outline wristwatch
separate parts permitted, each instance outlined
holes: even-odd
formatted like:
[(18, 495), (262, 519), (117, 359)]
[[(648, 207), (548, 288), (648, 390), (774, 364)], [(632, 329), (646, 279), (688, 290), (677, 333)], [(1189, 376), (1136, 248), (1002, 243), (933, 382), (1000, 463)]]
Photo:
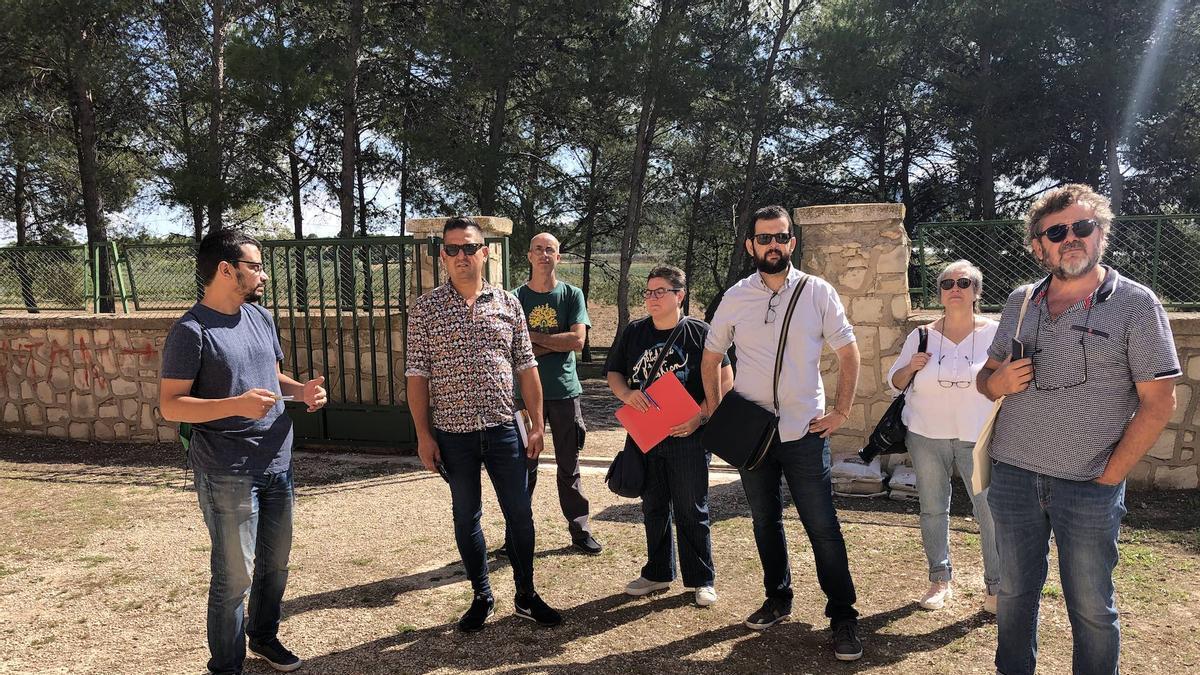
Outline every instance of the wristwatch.
[(708, 422), (710, 418), (706, 415), (702, 413), (700, 416), (700, 425), (704, 425)]

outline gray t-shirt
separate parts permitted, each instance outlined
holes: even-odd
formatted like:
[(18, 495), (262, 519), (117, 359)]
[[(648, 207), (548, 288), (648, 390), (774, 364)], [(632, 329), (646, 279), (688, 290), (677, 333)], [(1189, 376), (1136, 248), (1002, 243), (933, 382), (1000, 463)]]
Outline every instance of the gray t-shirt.
[[(1107, 265), (1105, 279), (1095, 292), (1055, 318), (1049, 316), (1046, 306), (1047, 279), (1036, 284), (1019, 334), (1027, 356), (1031, 353), (1035, 377), (1026, 390), (1005, 397), (996, 421), (989, 451), (993, 459), (1031, 471), (1067, 480), (1088, 481), (1102, 474), (1111, 455), (1140, 404), (1136, 383), (1180, 377), (1181, 371), (1167, 315), (1152, 290), (1121, 276)], [(1009, 297), (988, 355), (1001, 362), (1012, 352), (1012, 339), (1027, 286), (1016, 289)]]
[[(254, 387), (280, 393), (277, 365), (283, 355), (273, 323), (265, 309), (255, 304), (244, 303), (236, 315), (227, 315), (197, 303), (174, 324), (167, 337), (163, 350), (162, 377), (168, 379), (193, 380), (191, 395), (205, 399), (216, 399), (237, 396)], [(290, 468), (293, 436), (292, 424), (282, 402), (278, 403), (260, 420), (236, 416), (193, 425), (189, 464), (193, 470), (206, 473), (259, 475), (284, 472)]]

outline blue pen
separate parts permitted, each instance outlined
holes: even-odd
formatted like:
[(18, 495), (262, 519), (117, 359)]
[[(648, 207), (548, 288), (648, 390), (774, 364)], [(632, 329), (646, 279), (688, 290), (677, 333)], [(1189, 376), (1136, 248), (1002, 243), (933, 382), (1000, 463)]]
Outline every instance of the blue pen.
[(646, 397), (655, 407), (657, 409), (661, 410), (661, 406), (651, 397), (647, 391), (643, 390), (641, 391)]

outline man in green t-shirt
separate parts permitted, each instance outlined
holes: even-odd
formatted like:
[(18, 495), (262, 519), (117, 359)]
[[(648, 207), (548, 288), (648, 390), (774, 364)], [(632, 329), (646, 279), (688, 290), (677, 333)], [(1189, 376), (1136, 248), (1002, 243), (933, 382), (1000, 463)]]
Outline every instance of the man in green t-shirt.
[[(576, 371), (575, 351), (582, 348), (590, 322), (582, 290), (556, 279), (556, 267), (560, 260), (559, 241), (550, 233), (540, 233), (531, 240), (528, 256), (532, 269), (530, 281), (513, 290), (524, 310), (543, 388), (543, 411), (551, 429), (556, 464), (559, 501), (575, 548), (587, 554), (598, 555), (603, 548), (591, 535), (589, 521), (589, 503), (582, 490), (579, 460), (586, 433), (579, 400), (582, 390)], [(531, 497), (536, 483), (537, 463), (531, 462), (528, 487)]]

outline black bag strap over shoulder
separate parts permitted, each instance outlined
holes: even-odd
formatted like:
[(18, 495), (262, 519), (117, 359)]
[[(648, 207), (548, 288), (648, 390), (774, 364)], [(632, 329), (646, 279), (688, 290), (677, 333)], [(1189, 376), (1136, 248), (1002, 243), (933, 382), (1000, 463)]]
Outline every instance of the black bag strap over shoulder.
[(786, 343), (792, 317), (800, 296), (805, 288), (808, 280), (808, 275), (802, 273), (795, 290), (790, 300), (783, 319), (777, 352), (773, 380), (773, 400), (775, 416), (779, 417), (779, 402), (778, 387), (783, 365)]
[(662, 367), (668, 354), (682, 332), (685, 324), (689, 320), (687, 316), (682, 316), (670, 334), (653, 367), (650, 372), (650, 376), (640, 385), (640, 390), (644, 391), (648, 386), (658, 379)]
[[(917, 353), (922, 353), (926, 351), (928, 343), (928, 328), (924, 326), (917, 327), (919, 341), (918, 342)], [(916, 378), (915, 372), (909, 382), (901, 392), (901, 396), (905, 393), (914, 386)]]

